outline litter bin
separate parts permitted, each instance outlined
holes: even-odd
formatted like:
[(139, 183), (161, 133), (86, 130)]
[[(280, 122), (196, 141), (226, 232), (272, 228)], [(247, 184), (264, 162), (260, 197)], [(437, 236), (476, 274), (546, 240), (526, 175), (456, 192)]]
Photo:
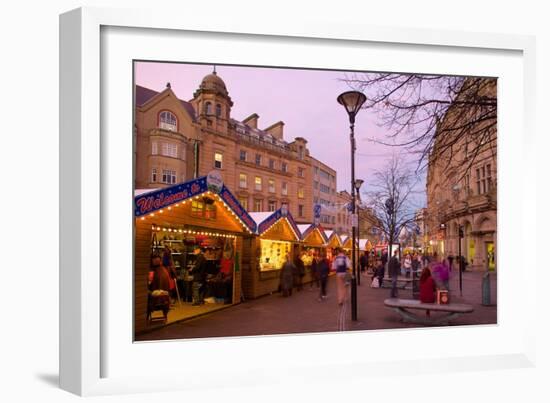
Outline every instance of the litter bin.
[(485, 306), (489, 306), (491, 303), (490, 281), (490, 272), (486, 271), (482, 279), (482, 305)]

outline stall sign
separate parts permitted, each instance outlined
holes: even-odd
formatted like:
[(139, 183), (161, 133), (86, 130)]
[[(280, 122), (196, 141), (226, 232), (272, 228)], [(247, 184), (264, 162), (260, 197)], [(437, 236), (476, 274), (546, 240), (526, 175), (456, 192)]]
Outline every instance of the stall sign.
[(225, 202), (233, 211), (245, 224), (252, 232), (256, 232), (257, 225), (250, 215), (246, 211), (225, 185), (223, 185), (220, 192), (220, 196)]
[(158, 190), (135, 197), (135, 216), (138, 217), (159, 210), (168, 206), (182, 201), (207, 191), (207, 184), (206, 177), (202, 177), (194, 180)]
[(222, 190), (223, 184), (223, 179), (219, 171), (215, 170), (209, 172), (206, 179), (207, 183), (208, 190), (212, 191), (213, 192), (218, 193)]

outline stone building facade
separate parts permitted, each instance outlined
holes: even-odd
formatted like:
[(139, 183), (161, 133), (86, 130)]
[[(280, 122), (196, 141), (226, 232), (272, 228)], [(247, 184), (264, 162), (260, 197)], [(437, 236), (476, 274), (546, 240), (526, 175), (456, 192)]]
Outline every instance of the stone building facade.
[[(446, 147), (444, 152), (441, 151), (446, 137), (454, 134), (446, 129), (446, 120), (450, 114), (459, 113), (452, 105), (437, 130), (443, 135), (438, 135), (429, 160), (427, 180), (427, 208), (422, 215), (423, 223), (426, 230), (425, 239), (427, 249), (440, 255), (458, 255), (459, 243), (459, 226), (462, 226), (464, 235), (460, 242), (461, 252), (468, 263), (468, 269), (477, 270), (496, 270), (497, 226), (497, 173), (496, 128), (490, 130), (486, 137), (479, 144), (474, 136), (481, 127), (474, 127), (450, 147)], [(496, 98), (496, 80), (487, 79), (483, 88), (491, 98)], [(475, 156), (471, 149), (476, 146)]]
[(335, 170), (313, 157), (311, 157), (312, 167), (312, 177), (313, 181), (312, 185), (313, 193), (313, 203), (322, 205), (321, 214), (321, 224), (324, 228), (333, 230), (336, 226), (336, 220), (337, 216), (335, 210), (337, 195), (337, 174)]
[[(241, 121), (231, 118), (233, 102), (223, 80), (214, 72), (205, 76), (189, 102), (179, 99), (168, 84), (164, 90), (159, 92), (140, 86), (135, 86), (135, 189), (163, 187), (208, 174), (212, 170), (218, 170), (225, 183), (248, 211), (274, 211), (286, 203), (296, 222), (313, 222), (313, 193), (314, 174), (313, 161), (320, 162), (311, 158), (305, 137), (296, 137), (291, 143), (284, 139), (284, 123), (280, 121), (263, 129), (258, 128), (259, 115), (253, 114)], [(336, 186), (336, 172), (323, 164), (334, 176), (332, 191)]]

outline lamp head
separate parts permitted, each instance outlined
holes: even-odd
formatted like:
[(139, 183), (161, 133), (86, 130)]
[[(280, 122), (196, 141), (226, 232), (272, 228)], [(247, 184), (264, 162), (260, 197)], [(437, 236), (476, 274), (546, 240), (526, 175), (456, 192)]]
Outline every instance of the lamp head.
[(351, 124), (354, 124), (356, 115), (366, 100), (366, 96), (362, 93), (357, 91), (348, 91), (339, 95), (337, 99), (338, 102), (345, 107), (346, 111), (348, 114)]

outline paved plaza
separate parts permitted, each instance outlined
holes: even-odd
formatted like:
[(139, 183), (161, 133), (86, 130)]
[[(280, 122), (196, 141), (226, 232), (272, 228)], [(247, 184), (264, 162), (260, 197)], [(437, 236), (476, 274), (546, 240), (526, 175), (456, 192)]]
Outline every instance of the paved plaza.
[[(320, 303), (318, 299), (318, 288), (306, 285), (303, 291), (293, 293), (292, 297), (284, 298), (278, 293), (245, 302), (235, 306), (190, 320), (174, 323), (165, 327), (137, 336), (136, 341), (193, 338), (279, 334), (337, 331), (337, 306), (335, 298), (335, 277), (330, 277), (328, 288), (328, 298)], [(358, 321), (351, 322), (349, 307), (346, 330), (368, 330), (425, 327), (409, 323), (403, 323), (399, 315), (388, 308), (383, 303), (390, 293), (390, 289), (374, 289), (370, 287), (370, 276), (364, 275), (358, 290)], [(474, 313), (464, 315), (452, 321), (451, 326), (466, 325), (497, 324), (497, 273), (491, 273), (491, 305), (483, 307), (481, 294), (482, 272), (464, 272), (463, 277), (463, 297), (459, 294), (459, 274), (453, 271), (450, 283), (451, 302), (471, 304), (474, 308)], [(399, 298), (412, 298), (412, 290), (399, 290)]]

